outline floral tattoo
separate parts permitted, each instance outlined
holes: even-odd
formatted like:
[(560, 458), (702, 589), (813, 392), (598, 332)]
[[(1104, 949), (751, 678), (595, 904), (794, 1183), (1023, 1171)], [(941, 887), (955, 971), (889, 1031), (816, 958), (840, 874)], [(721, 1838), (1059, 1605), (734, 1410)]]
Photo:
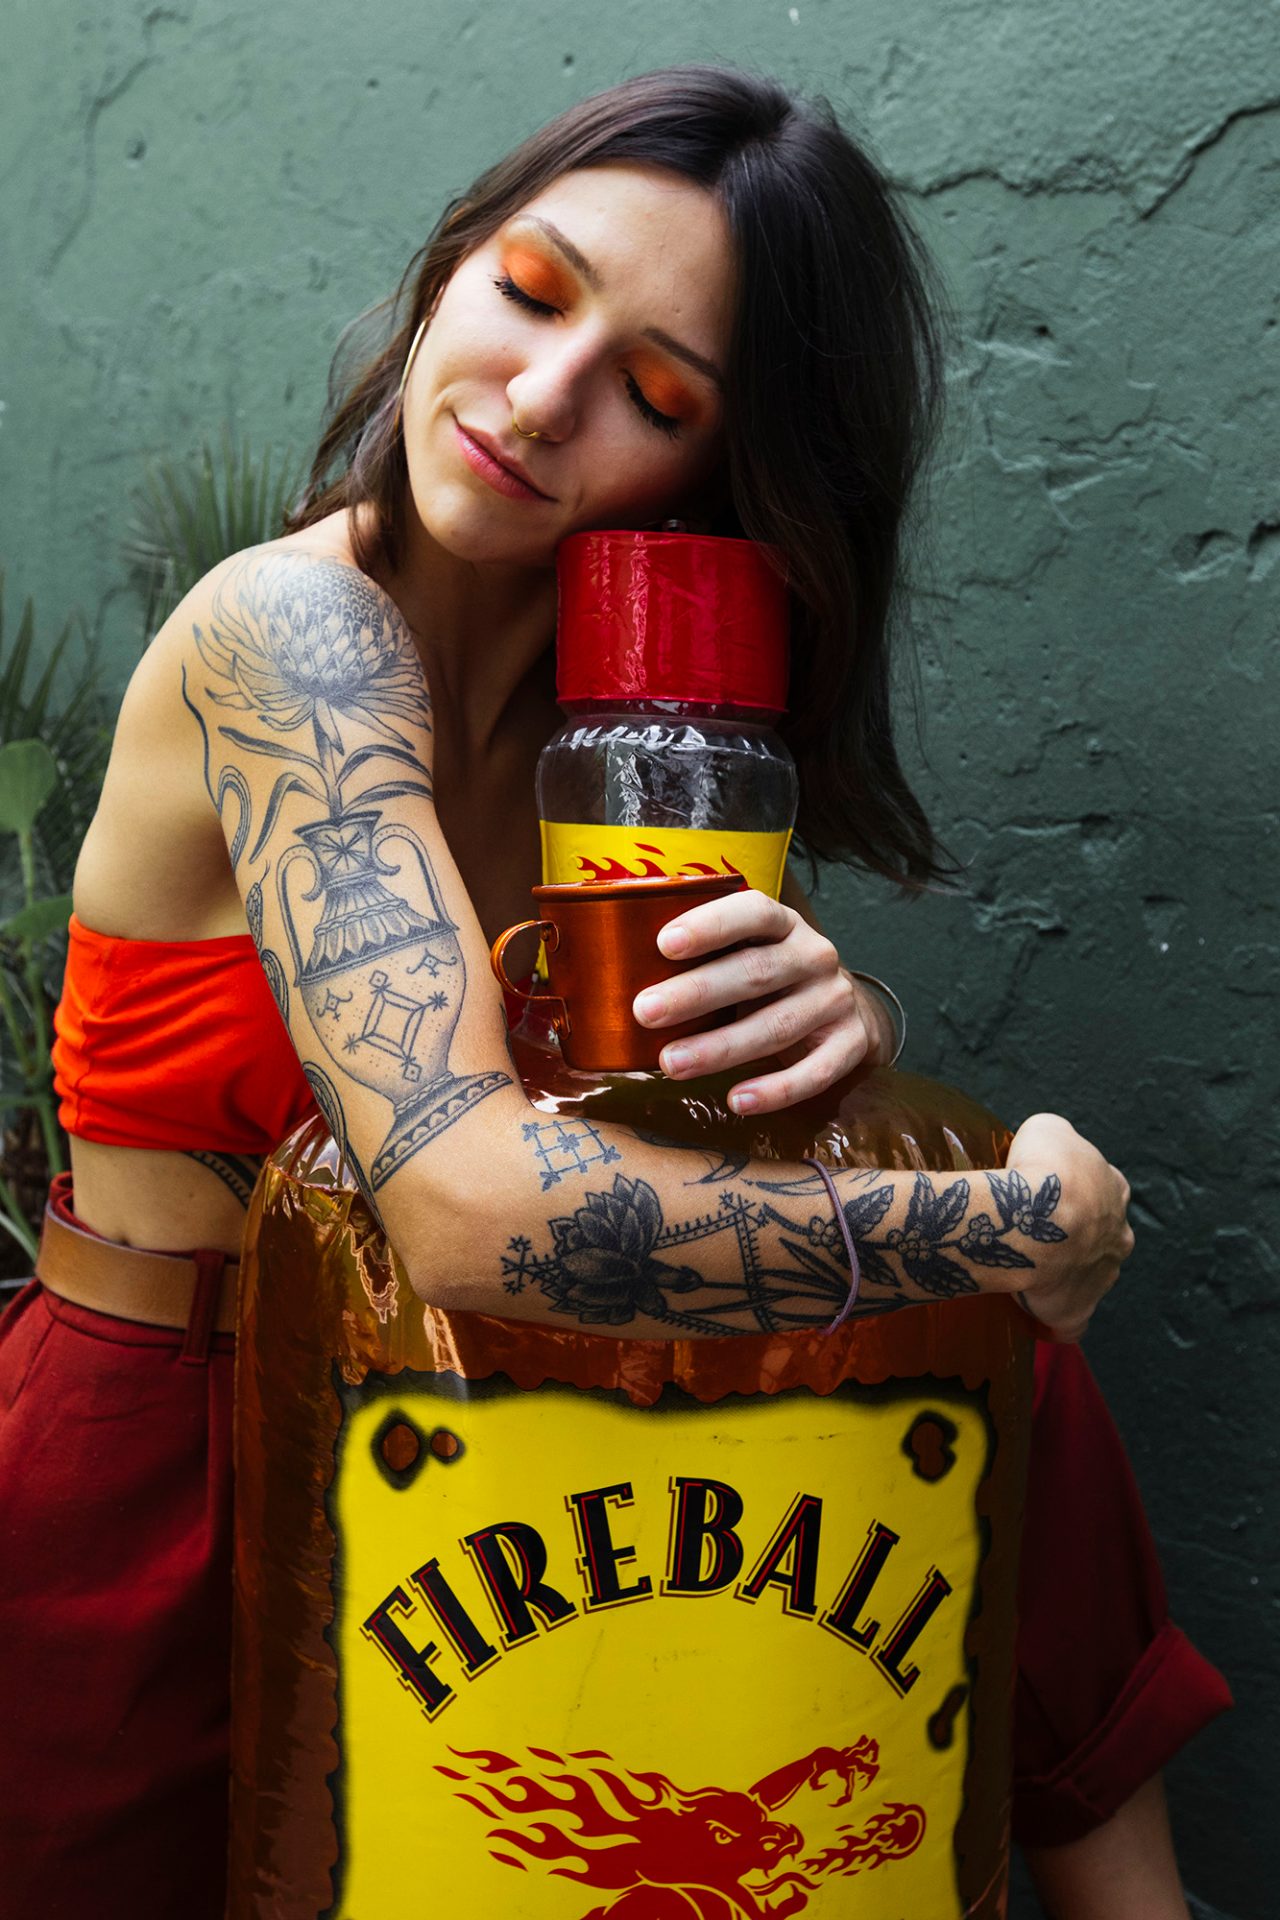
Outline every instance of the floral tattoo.
[[(215, 706), (251, 716), (269, 731), (270, 738), (222, 725), (217, 732), (241, 750), (290, 763), (300, 771), (282, 772), (271, 790), (250, 858), (260, 855), (287, 795), (297, 793), (325, 805), (328, 819), (339, 824), (350, 803), (344, 793), (349, 779), (373, 760), (389, 761), (411, 771), (411, 777), (359, 791), (359, 807), (410, 793), (432, 796), (425, 770), (409, 739), (391, 723), (396, 719), (430, 730), (429, 706), (420, 667), (388, 597), (346, 567), (334, 563), (302, 569), (285, 563), (243, 570), (216, 590), (209, 629), (193, 628), (200, 657), (218, 683), (204, 689)], [(341, 729), (345, 719), (373, 733), (374, 741), (346, 753)], [(309, 727), (315, 751), (290, 738)]]
[[(527, 1235), (512, 1238), (502, 1259), (503, 1286), (514, 1296), (535, 1284), (556, 1312), (576, 1316), (583, 1325), (625, 1326), (642, 1315), (680, 1333), (721, 1334), (789, 1330), (826, 1324), (843, 1305), (848, 1289), (848, 1261), (842, 1236), (829, 1211), (801, 1220), (734, 1190), (720, 1192), (718, 1211), (667, 1224), (656, 1191), (645, 1181), (616, 1174), (610, 1191), (590, 1193), (573, 1214), (551, 1219), (552, 1251), (538, 1255)], [(893, 1185), (876, 1185), (842, 1202), (863, 1273), (893, 1298), (861, 1298), (856, 1311), (866, 1315), (909, 1303), (893, 1260), (924, 1293), (940, 1299), (979, 1291), (979, 1282), (965, 1265), (1032, 1269), (1035, 1261), (1009, 1243), (1011, 1233), (1041, 1242), (1063, 1240), (1066, 1234), (1050, 1218), (1060, 1198), (1060, 1181), (1050, 1175), (1035, 1195), (1020, 1173), (984, 1173), (999, 1219), (981, 1212), (956, 1231), (969, 1212), (970, 1182), (962, 1179), (938, 1192), (928, 1174), (917, 1173), (904, 1225), (876, 1234), (895, 1197)], [(730, 1281), (713, 1281), (671, 1254), (725, 1232), (737, 1235), (742, 1274)], [(775, 1226), (791, 1264), (771, 1268), (760, 1257), (758, 1233)], [(701, 1294), (696, 1309), (680, 1296)], [(798, 1183), (778, 1182), (780, 1192), (793, 1191)]]
[[(228, 836), (232, 863), (266, 861), (246, 891), (246, 915), (274, 998), (296, 1041), (313, 1094), (370, 1198), (406, 1162), (511, 1079), (499, 1069), (461, 1075), (450, 1064), (450, 1045), (463, 1009), (466, 971), (458, 931), (441, 898), (430, 848), (394, 802), (430, 800), (430, 703), (421, 660), (393, 601), (355, 568), (334, 560), (252, 555), (217, 583), (206, 623), (191, 627), (203, 681), (195, 698), (184, 667), (181, 693), (203, 734), (205, 785), (224, 820), (234, 797), (236, 830)], [(386, 1131), (366, 1171), (347, 1146), (346, 1099), (354, 1082), (391, 1107)], [(254, 809), (260, 789), (251, 769), (264, 758), (280, 769)], [(267, 898), (272, 898), (279, 932), (267, 937)]]

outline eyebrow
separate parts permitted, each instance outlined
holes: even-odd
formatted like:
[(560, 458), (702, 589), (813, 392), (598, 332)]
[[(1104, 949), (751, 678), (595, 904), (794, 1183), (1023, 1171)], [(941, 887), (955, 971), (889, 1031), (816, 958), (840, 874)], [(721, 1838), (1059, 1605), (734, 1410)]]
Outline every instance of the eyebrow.
[[(593, 291), (601, 292), (603, 283), (599, 272), (568, 237), (550, 221), (532, 214), (521, 215), (522, 223), (536, 227), (564, 256)], [(654, 327), (643, 330), (645, 336), (701, 373), (723, 392), (725, 379), (715, 364), (674, 338), (663, 329)]]

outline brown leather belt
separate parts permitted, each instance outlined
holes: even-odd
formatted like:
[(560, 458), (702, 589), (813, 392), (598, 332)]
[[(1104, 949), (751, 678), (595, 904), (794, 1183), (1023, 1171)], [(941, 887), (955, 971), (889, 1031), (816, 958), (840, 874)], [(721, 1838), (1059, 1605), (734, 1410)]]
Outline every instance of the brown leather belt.
[(77, 1229), (46, 1208), (36, 1266), (37, 1276), (49, 1291), (71, 1302), (105, 1314), (153, 1326), (188, 1330), (185, 1354), (205, 1347), (210, 1333), (235, 1331), (238, 1260), (233, 1256), (204, 1249), (192, 1255), (163, 1254), (132, 1248)]

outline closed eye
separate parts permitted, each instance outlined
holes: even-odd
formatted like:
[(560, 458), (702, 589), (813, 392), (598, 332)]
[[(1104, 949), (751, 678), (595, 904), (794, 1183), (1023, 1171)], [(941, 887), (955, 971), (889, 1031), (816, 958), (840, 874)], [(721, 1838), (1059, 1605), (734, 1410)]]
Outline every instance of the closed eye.
[(536, 299), (519, 287), (509, 274), (504, 274), (494, 279), (493, 283), (504, 296), (529, 310), (542, 315), (560, 316), (560, 309)]
[[(678, 437), (681, 422), (653, 407), (629, 371), (624, 377), (629, 394), (638, 412), (651, 424), (671, 438)], [(508, 299), (527, 310), (540, 316), (561, 317), (561, 310), (528, 294), (507, 273), (493, 279), (494, 286)]]

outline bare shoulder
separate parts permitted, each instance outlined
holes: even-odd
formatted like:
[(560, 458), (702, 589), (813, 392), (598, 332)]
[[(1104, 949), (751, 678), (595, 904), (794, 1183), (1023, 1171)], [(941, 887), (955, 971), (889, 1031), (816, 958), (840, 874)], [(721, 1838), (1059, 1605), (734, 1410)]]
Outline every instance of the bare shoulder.
[(176, 606), (155, 635), (128, 682), (118, 718), (113, 763), (140, 759), (153, 768), (190, 756), (192, 720), (197, 706), (211, 702), (230, 711), (260, 707), (265, 724), (283, 727), (306, 719), (308, 701), (385, 680), (396, 662), (405, 681), (418, 660), (411, 636), (391, 598), (362, 571), (336, 554), (273, 541), (232, 554), (204, 575)]
[(389, 651), (416, 653), (409, 630), (389, 594), (347, 558), (321, 548), (305, 548), (281, 540), (233, 554), (203, 577), (167, 619), (149, 650), (161, 664), (184, 654), (195, 635), (199, 650), (238, 647), (246, 657), (274, 659), (283, 671), (309, 660), (323, 673), (350, 671), (357, 662), (384, 664)]
[(424, 672), (411, 634), (393, 601), (375, 582), (348, 561), (328, 555), (268, 546), (247, 551), (206, 578), (175, 614), (160, 639), (176, 654), (185, 705), (196, 718), (215, 719), (224, 733), (237, 712), (245, 717), (240, 725), (265, 737), (313, 729), (318, 751), (341, 746), (340, 715), (354, 727), (385, 728), (388, 723), (427, 729), (429, 706)]
[[(265, 804), (291, 794), (327, 797), (354, 757), (343, 748), (395, 730), (403, 752), (419, 762), (427, 751), (429, 708), (424, 677), (412, 636), (390, 597), (357, 567), (335, 555), (283, 541), (232, 554), (199, 581), (164, 623), (134, 671), (121, 706), (103, 794), (77, 867), (76, 911), (87, 924), (140, 937), (197, 938), (240, 929), (242, 918), (224, 834), (224, 809), (234, 799), (247, 822), (255, 768), (268, 777)], [(269, 778), (293, 762), (286, 786)]]
[(270, 739), (319, 723), (319, 740), (341, 742), (336, 715), (377, 728), (381, 719), (427, 729), (429, 709), (425, 677), (412, 636), (393, 600), (350, 560), (277, 542), (235, 554), (205, 576), (174, 610), (148, 651), (158, 717), (189, 734), (193, 723), (203, 731), (207, 776), (211, 725), (231, 744), (236, 727)]

